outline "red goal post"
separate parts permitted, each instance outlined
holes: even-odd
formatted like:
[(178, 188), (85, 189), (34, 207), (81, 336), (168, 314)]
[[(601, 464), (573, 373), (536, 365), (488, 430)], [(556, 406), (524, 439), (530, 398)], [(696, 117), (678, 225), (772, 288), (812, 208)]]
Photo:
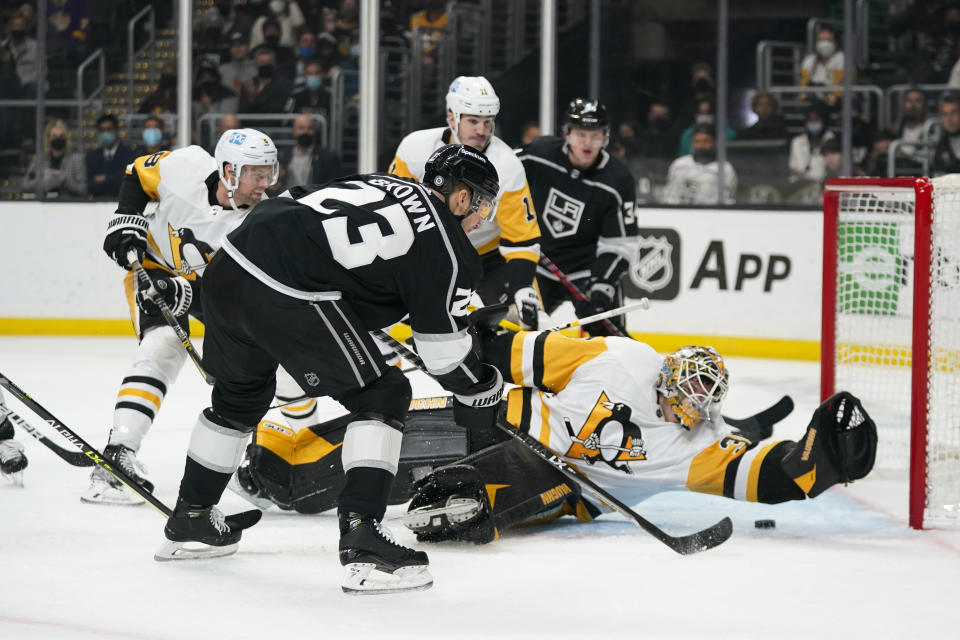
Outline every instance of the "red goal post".
[(909, 523), (912, 528), (960, 524), (960, 175), (941, 178), (844, 178), (828, 180), (824, 190), (823, 281), (821, 350), (821, 398), (843, 389), (858, 395), (876, 422), (880, 438), (876, 469), (909, 473)]

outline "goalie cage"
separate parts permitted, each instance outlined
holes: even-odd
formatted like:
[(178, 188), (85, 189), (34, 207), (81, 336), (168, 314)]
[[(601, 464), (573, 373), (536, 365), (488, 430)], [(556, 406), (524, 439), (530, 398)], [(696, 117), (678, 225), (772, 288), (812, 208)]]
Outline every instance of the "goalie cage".
[(960, 525), (960, 174), (940, 178), (832, 179), (825, 185), (821, 359), (821, 396), (825, 399), (838, 390), (848, 390), (860, 398), (876, 421), (879, 435), (876, 469), (906, 471), (909, 476), (909, 525), (914, 528)]

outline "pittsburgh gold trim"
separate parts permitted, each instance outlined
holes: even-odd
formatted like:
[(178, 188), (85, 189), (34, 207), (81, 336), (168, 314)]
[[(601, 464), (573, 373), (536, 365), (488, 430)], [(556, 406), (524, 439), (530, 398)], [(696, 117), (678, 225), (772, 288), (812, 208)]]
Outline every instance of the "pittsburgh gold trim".
[[(134, 336), (130, 319), (82, 318), (0, 318), (0, 335), (61, 336)], [(203, 324), (191, 318), (190, 323), (191, 338), (203, 337)]]

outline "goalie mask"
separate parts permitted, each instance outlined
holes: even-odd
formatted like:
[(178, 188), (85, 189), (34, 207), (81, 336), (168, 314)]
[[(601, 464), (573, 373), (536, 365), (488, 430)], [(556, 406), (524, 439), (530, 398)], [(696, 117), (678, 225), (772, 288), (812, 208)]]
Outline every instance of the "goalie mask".
[[(255, 166), (264, 165), (269, 167), (269, 185), (275, 185), (278, 179), (279, 169), (277, 148), (270, 137), (255, 129), (229, 129), (222, 134), (216, 146), (214, 154), (220, 179), (227, 189), (227, 194), (232, 206), (237, 209), (233, 199), (234, 192), (238, 189), (244, 166)], [(228, 179), (224, 170), (224, 164), (230, 164), (233, 174), (232, 178)]]
[(686, 346), (665, 357), (657, 383), (657, 391), (666, 398), (671, 409), (684, 428), (688, 429), (711, 417), (714, 409), (719, 407), (727, 392), (729, 375), (722, 358), (716, 350), (709, 346)]

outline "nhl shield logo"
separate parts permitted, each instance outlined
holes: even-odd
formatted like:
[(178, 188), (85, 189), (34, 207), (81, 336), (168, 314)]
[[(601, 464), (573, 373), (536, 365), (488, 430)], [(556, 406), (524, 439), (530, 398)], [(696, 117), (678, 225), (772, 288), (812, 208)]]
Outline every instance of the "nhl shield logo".
[(636, 286), (650, 293), (658, 291), (666, 286), (671, 280), (673, 276), (673, 267), (671, 259), (673, 247), (666, 237), (640, 237), (638, 242), (639, 247), (637, 255), (630, 268), (630, 277)]
[(547, 196), (543, 216), (546, 227), (554, 238), (559, 238), (573, 235), (577, 232), (583, 211), (585, 207), (585, 203), (569, 196), (552, 187)]
[(312, 387), (315, 387), (319, 385), (320, 381), (319, 377), (315, 373), (311, 372), (307, 372), (304, 377), (308, 385)]

